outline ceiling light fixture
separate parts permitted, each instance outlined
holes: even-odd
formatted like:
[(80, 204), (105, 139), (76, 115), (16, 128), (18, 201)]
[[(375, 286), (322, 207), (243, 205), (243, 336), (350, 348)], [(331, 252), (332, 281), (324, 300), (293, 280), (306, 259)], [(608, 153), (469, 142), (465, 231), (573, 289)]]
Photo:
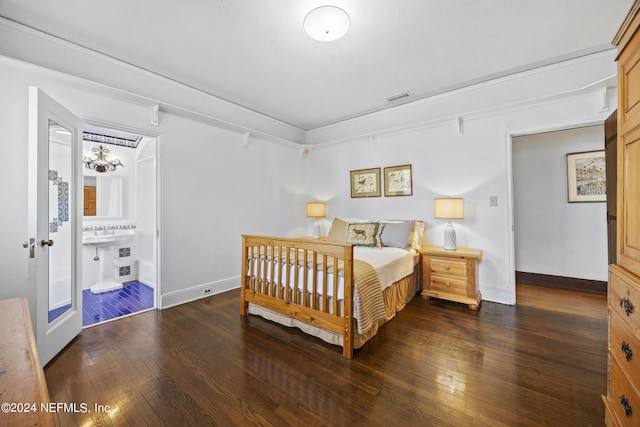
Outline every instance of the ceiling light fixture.
[(350, 17), (343, 9), (333, 6), (321, 6), (310, 11), (306, 16), (303, 23), (304, 30), (309, 36), (315, 40), (325, 42), (337, 40), (346, 34), (350, 26)]
[(83, 156), (83, 162), (86, 168), (102, 173), (109, 171), (115, 171), (117, 166), (124, 166), (119, 159), (109, 160), (107, 158), (110, 151), (109, 149), (105, 149), (101, 144), (99, 147), (94, 147), (91, 151), (97, 154), (94, 158), (90, 158), (87, 156)]

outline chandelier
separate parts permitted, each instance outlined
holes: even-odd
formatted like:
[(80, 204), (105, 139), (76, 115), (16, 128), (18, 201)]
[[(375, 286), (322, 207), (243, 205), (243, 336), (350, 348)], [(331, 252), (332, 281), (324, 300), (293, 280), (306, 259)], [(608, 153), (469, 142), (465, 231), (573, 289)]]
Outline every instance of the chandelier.
[(95, 157), (91, 159), (87, 156), (83, 156), (83, 162), (86, 168), (93, 170), (101, 173), (109, 171), (115, 171), (117, 166), (124, 166), (119, 159), (109, 160), (107, 158), (110, 151), (109, 149), (105, 149), (101, 144), (99, 147), (94, 147), (91, 152), (97, 153)]

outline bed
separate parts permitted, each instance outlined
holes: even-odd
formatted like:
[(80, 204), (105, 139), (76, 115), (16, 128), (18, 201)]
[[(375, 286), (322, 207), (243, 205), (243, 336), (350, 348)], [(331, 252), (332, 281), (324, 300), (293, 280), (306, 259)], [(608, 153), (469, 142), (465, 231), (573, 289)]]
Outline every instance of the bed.
[(353, 350), (361, 347), (376, 334), (380, 326), (393, 318), (422, 288), (419, 255), (416, 249), (421, 247), (424, 234), (424, 223), (420, 221), (359, 220), (335, 218), (326, 239), (290, 238), (248, 235), (242, 235), (242, 261), (240, 303), (240, 315), (257, 315), (285, 326), (298, 328), (306, 333), (343, 348), (343, 357), (353, 358)]

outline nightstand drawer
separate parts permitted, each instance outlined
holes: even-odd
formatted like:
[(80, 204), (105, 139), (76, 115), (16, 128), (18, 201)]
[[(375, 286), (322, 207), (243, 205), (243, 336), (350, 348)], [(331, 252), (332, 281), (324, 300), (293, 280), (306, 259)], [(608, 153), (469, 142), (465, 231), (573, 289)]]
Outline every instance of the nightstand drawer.
[(443, 258), (431, 257), (431, 269), (432, 273), (437, 274), (441, 274), (449, 276), (454, 276), (459, 277), (463, 279), (467, 277), (467, 262), (464, 260), (447, 259)]
[(431, 277), (431, 290), (466, 296), (467, 294), (467, 284), (466, 280), (462, 279), (458, 279), (453, 277), (434, 274)]

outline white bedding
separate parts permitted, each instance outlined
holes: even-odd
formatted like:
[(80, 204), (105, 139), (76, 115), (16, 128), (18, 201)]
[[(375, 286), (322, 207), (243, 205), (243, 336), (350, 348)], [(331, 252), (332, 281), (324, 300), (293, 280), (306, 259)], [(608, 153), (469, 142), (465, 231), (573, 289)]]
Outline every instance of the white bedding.
[(368, 263), (373, 267), (377, 274), (381, 285), (381, 290), (385, 289), (395, 282), (412, 273), (415, 265), (418, 260), (417, 252), (394, 247), (374, 248), (356, 246), (354, 249), (354, 258)]
[[(374, 248), (356, 246), (354, 249), (354, 259), (363, 261), (371, 265), (375, 271), (379, 279), (381, 287), (381, 291), (383, 291), (395, 282), (412, 273), (415, 265), (418, 261), (418, 256), (415, 251), (392, 247)], [(342, 301), (344, 285), (342, 274), (338, 274), (338, 299)], [(328, 284), (327, 295), (333, 298), (333, 272), (328, 272)], [(298, 267), (299, 282), (297, 288), (303, 290), (303, 266)], [(290, 286), (293, 286), (295, 265), (289, 265), (290, 282)], [(313, 280), (311, 272), (309, 272), (307, 282), (307, 290), (311, 292)], [(275, 269), (273, 274), (274, 280), (277, 280), (279, 271), (282, 264), (276, 264)], [(287, 282), (286, 275), (286, 270), (283, 270), (280, 285), (284, 286)], [(271, 277), (272, 262), (267, 263), (267, 272), (266, 277)], [(317, 271), (318, 283), (322, 283), (323, 271)], [(254, 258), (254, 272), (258, 271), (258, 260)], [(324, 294), (320, 286), (317, 291), (319, 295)], [(357, 298), (357, 289), (354, 298)], [(246, 275), (250, 274), (249, 268)]]

